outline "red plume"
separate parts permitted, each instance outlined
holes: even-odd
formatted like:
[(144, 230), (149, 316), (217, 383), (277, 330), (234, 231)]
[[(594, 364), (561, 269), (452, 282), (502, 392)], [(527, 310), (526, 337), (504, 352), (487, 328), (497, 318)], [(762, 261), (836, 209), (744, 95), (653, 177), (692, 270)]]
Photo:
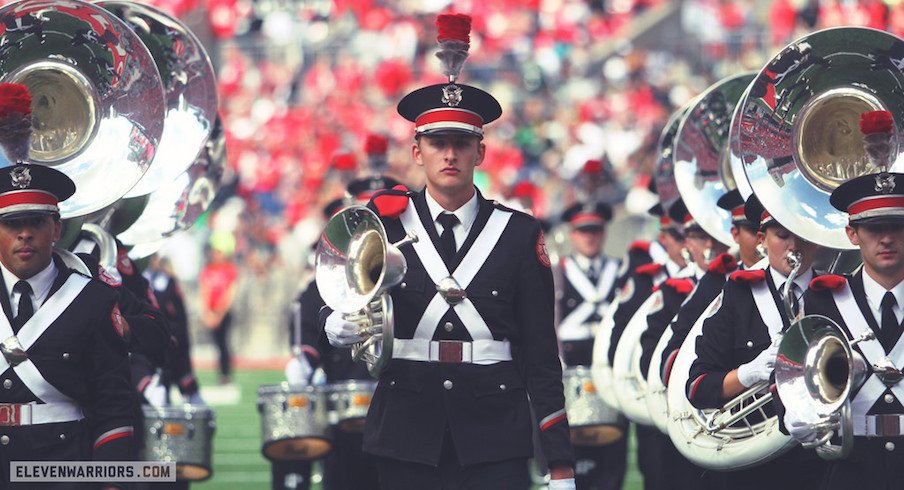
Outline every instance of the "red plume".
[(440, 48), (436, 55), (440, 60), (443, 67), (443, 73), (449, 77), (450, 83), (454, 83), (459, 76), (464, 63), (468, 55), (470, 40), (471, 17), (464, 14), (441, 14), (437, 16), (436, 25), (438, 29), (438, 34), (437, 38)]
[(356, 166), (356, 162), (355, 155), (351, 153), (341, 153), (334, 156), (333, 161), (333, 167), (337, 170), (353, 170)]
[(586, 174), (597, 174), (601, 173), (603, 168), (601, 160), (588, 160), (583, 167), (582, 172)]
[(0, 142), (8, 160), (14, 163), (22, 163), (27, 161), (31, 140), (32, 129), (31, 112), (32, 98), (26, 86), (19, 84), (0, 84)]
[(894, 121), (890, 112), (882, 110), (883, 111), (872, 111), (861, 114), (860, 127), (863, 134), (864, 148), (868, 156), (870, 163), (881, 170), (886, 171), (890, 164), (891, 143), (890, 142), (894, 129)]
[(894, 122), (892, 115), (889, 111), (880, 110), (863, 113), (861, 114), (860, 123), (861, 132), (865, 135), (876, 133), (886, 133), (890, 132), (894, 126)]
[(365, 153), (369, 155), (380, 154), (385, 154), (388, 150), (388, 139), (382, 136), (374, 134), (368, 134), (365, 143)]

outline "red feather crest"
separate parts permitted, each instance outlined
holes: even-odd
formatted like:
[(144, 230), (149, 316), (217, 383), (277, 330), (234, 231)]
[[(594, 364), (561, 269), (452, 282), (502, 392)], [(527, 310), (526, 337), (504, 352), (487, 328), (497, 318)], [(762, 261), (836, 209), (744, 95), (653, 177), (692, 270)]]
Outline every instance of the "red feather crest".
[(861, 132), (865, 135), (877, 133), (887, 133), (891, 131), (894, 126), (894, 122), (892, 115), (889, 111), (880, 110), (863, 113), (861, 114), (860, 123)]
[(12, 84), (6, 83), (0, 85), (0, 117), (5, 117), (11, 113), (18, 113), (24, 115), (31, 115), (31, 108), (32, 98), (26, 86), (21, 84)]
[(437, 41), (441, 43), (445, 41), (458, 41), (470, 45), (471, 16), (464, 14), (439, 14), (435, 22), (438, 32)]

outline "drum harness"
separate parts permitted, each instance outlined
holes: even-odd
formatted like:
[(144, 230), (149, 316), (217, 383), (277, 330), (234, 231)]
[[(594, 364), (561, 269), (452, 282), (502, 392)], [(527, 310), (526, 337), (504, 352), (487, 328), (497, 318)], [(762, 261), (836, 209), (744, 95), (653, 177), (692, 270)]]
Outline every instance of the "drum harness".
[(572, 257), (567, 257), (564, 264), (564, 272), (565, 276), (582, 298), (583, 302), (561, 321), (558, 331), (559, 339), (563, 341), (582, 340), (591, 338), (593, 334), (591, 326), (587, 321), (595, 311), (601, 317), (605, 315), (605, 310), (608, 304), (605, 300), (609, 293), (615, 281), (618, 268), (617, 262), (613, 260), (607, 260), (600, 274), (600, 278), (595, 286), (590, 282), (589, 278), (585, 275)]
[[(892, 437), (904, 435), (904, 414), (866, 414), (888, 389), (898, 401), (904, 400), (904, 387), (899, 383), (888, 385), (882, 381), (875, 371), (876, 367), (890, 364), (892, 359), (904, 359), (904, 335), (895, 344), (890, 354), (886, 356), (884, 349), (879, 341), (874, 338), (859, 342), (856, 347), (872, 367), (866, 380), (852, 397), (852, 411), (854, 436), (883, 437)], [(871, 330), (862, 312), (856, 302), (849, 284), (833, 292), (833, 298), (839, 311), (846, 312), (844, 320), (853, 338), (864, 338)]]
[[(512, 213), (494, 209), (488, 221), (475, 242), (457, 268), (451, 274), (430, 240), (421, 240), (412, 244), (431, 280), (437, 285), (437, 293), (429, 303), (417, 326), (412, 339), (394, 339), (393, 358), (418, 361), (487, 364), (512, 360), (510, 341), (494, 339), (489, 327), (473, 304), (465, 295), (465, 290), (483, 265), (498, 242), (507, 225)], [(441, 318), (452, 308), (461, 320), (473, 341), (432, 340)], [(418, 236), (429, 236), (414, 207), (409, 205), (400, 218), (407, 233), (414, 233)], [(449, 283), (453, 288), (443, 287)]]
[(86, 277), (73, 273), (56, 293), (49, 297), (45, 302), (22, 327), (17, 335), (14, 334), (9, 320), (6, 315), (0, 314), (0, 338), (6, 338), (0, 345), (3, 355), (0, 359), (0, 375), (12, 369), (25, 385), (42, 403), (0, 403), (0, 426), (14, 426), (75, 421), (83, 419), (84, 415), (78, 403), (62, 393), (46, 380), (32, 361), (28, 358), (27, 351), (35, 342), (77, 297), (90, 281)]

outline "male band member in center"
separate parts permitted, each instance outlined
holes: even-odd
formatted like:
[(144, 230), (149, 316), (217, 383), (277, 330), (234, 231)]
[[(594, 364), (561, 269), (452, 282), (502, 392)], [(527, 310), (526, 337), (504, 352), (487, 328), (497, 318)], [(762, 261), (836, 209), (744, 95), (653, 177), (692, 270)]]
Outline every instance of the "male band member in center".
[[(619, 260), (606, 257), (601, 253), (606, 234), (606, 226), (612, 216), (611, 207), (602, 203), (575, 203), (563, 213), (562, 220), (569, 225), (569, 236), (574, 253), (561, 259), (557, 279), (561, 279), (560, 296), (558, 300), (558, 314), (560, 318), (557, 329), (564, 366), (591, 366), (592, 360), (595, 327), (602, 319), (602, 314), (614, 297), (616, 289), (615, 284), (620, 266)], [(622, 486), (626, 468), (627, 436), (605, 446), (587, 446), (573, 440), (575, 452), (575, 480), (578, 489), (619, 490)]]
[[(762, 206), (754, 195), (745, 204), (746, 219), (759, 222), (758, 238), (766, 251), (768, 266), (764, 269), (734, 271), (724, 286), (721, 307), (704, 322), (702, 334), (696, 341), (696, 358), (691, 367), (687, 387), (688, 399), (697, 408), (717, 408), (759, 382), (769, 382), (773, 371), (778, 345), (775, 341), (790, 322), (783, 303), (783, 288), (792, 268), (787, 259), (789, 252), (800, 253), (800, 274), (793, 280), (791, 291), (796, 297), (790, 301), (799, 305), (802, 294), (814, 274), (811, 267), (817, 246), (798, 237), (775, 220)], [(760, 489), (764, 488), (801, 489), (817, 488), (816, 480), (824, 472), (824, 462), (811, 451), (798, 446), (782, 456), (759, 466), (726, 474), (728, 489)], [(774, 406), (765, 407), (768, 416), (774, 415)]]
[[(844, 183), (832, 193), (830, 201), (833, 206), (848, 213), (850, 222), (846, 229), (849, 240), (861, 250), (863, 267), (851, 276), (823, 276), (814, 280), (805, 296), (806, 313), (826, 316), (835, 321), (851, 339), (861, 338), (866, 332), (873, 332), (876, 339), (860, 342), (854, 346), (855, 355), (862, 355), (867, 365), (865, 378), (861, 384), (852, 387), (851, 404), (854, 432), (853, 450), (849, 457), (830, 462), (823, 488), (830, 490), (856, 488), (887, 490), (900, 488), (904, 478), (904, 440), (901, 421), (904, 413), (904, 400), (900, 372), (904, 362), (904, 343), (901, 339), (904, 298), (904, 173), (882, 173), (862, 176)], [(805, 422), (797, 419), (791, 410), (787, 410), (784, 419), (786, 426), (795, 439), (811, 442), (817, 438)]]
[[(506, 208), (484, 198), (473, 184), (474, 170), (484, 160), (483, 126), (501, 117), (501, 107), (493, 96), (477, 88), (456, 82), (458, 71), (446, 64), (449, 84), (430, 85), (410, 93), (398, 105), (399, 114), (416, 124), (412, 158), (426, 173), (427, 189), (413, 194), (402, 190), (379, 193), (371, 200), (393, 244), (414, 231), (419, 241), (401, 248), (409, 267), (400, 285), (390, 290), (395, 312), (392, 358), (382, 372), (365, 423), (364, 450), (375, 455), (382, 489), (435, 489), (518, 490), (530, 488), (527, 461), (533, 455), (531, 404), (538, 419), (543, 453), (550, 462), (550, 489), (574, 489), (573, 462), (554, 324), (554, 294), (552, 273), (539, 222), (529, 215)], [(441, 53), (452, 55), (444, 41), (452, 40), (456, 46), (467, 46), (470, 17), (447, 13), (438, 18)], [(322, 312), (326, 334), (333, 345), (346, 345), (363, 340), (358, 327), (327, 308)]]
[[(632, 317), (652, 293), (653, 289), (669, 277), (675, 277), (687, 265), (682, 253), (684, 238), (669, 216), (665, 214), (661, 205), (657, 204), (648, 211), (651, 215), (659, 217), (660, 229), (657, 240), (651, 243), (635, 242), (629, 247), (627, 263), (640, 264), (626, 272), (626, 277), (618, 281), (623, 284), (618, 295), (619, 304), (613, 317), (614, 321), (608, 356), (609, 366), (613, 365), (616, 350), (621, 336)], [(638, 466), (644, 478), (644, 490), (658, 490), (663, 488), (662, 471), (662, 461), (660, 455), (661, 439), (659, 430), (655, 427), (635, 424)]]

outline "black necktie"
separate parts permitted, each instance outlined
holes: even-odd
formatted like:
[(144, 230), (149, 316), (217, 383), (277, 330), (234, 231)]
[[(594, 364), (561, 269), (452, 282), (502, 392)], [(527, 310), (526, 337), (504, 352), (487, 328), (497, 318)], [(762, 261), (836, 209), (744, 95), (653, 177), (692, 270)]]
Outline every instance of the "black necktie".
[(453, 230), (455, 225), (459, 223), (458, 217), (450, 213), (443, 213), (438, 216), (437, 220), (443, 228), (440, 238), (440, 246), (443, 259), (448, 267), (451, 263), (456, 251), (456, 244)]
[(896, 304), (896, 297), (890, 292), (886, 292), (881, 303), (881, 321), (880, 332), (878, 337), (886, 352), (891, 352), (901, 334), (901, 326), (897, 319), (893, 309)]
[(31, 298), (32, 288), (28, 282), (19, 280), (15, 285), (13, 289), (20, 294), (17, 315), (14, 322), (14, 325), (16, 332), (32, 317), (34, 310)]
[(587, 274), (588, 278), (593, 285), (596, 285), (599, 279), (599, 268), (592, 263), (588, 269)]

